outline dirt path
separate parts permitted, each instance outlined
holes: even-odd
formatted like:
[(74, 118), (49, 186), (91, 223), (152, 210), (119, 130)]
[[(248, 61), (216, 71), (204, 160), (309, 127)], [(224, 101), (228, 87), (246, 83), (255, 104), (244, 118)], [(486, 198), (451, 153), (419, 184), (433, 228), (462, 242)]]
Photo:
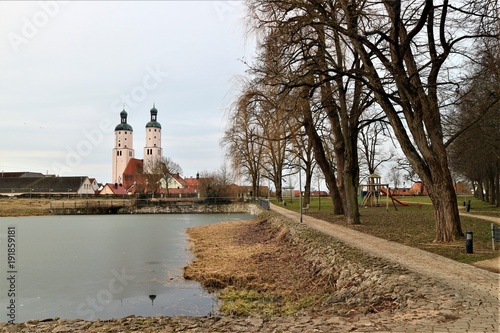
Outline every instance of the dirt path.
[[(333, 237), (349, 245), (360, 249), (372, 255), (386, 259), (399, 264), (408, 269), (428, 277), (436, 278), (454, 289), (462, 295), (475, 294), (483, 300), (483, 304), (476, 311), (467, 318), (457, 321), (457, 325), (463, 325), (463, 332), (498, 332), (499, 312), (499, 274), (491, 272), (469, 265), (457, 262), (435, 254), (379, 238), (334, 224), (303, 215), (303, 221), (309, 226)], [(299, 222), (299, 214), (272, 204), (270, 209)]]
[(500, 217), (496, 217), (490, 216), (473, 214), (469, 213), (465, 213), (461, 211), (460, 210), (460, 215), (465, 216), (486, 220), (494, 223), (500, 225)]

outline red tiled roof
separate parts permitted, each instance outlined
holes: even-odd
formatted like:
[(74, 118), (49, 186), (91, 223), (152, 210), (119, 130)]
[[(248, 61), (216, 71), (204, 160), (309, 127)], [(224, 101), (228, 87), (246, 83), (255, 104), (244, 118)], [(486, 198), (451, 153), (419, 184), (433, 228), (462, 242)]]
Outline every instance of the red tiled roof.
[(104, 193), (106, 189), (108, 189), (115, 195), (126, 195), (127, 193), (127, 191), (125, 187), (121, 185), (118, 184), (118, 185), (111, 183), (106, 183), (101, 193)]
[(200, 184), (200, 179), (198, 178), (188, 177), (190, 178), (185, 178), (184, 180), (187, 186), (199, 186)]
[(143, 160), (132, 158), (127, 165), (123, 173), (123, 186), (127, 189), (131, 187), (134, 183), (139, 184), (144, 184), (143, 167)]
[(171, 175), (180, 185), (184, 187), (188, 186), (188, 184), (186, 180), (181, 177), (180, 176), (178, 173), (177, 174), (173, 174)]
[(143, 172), (143, 160), (132, 158), (127, 165), (123, 172), (125, 174), (142, 174)]

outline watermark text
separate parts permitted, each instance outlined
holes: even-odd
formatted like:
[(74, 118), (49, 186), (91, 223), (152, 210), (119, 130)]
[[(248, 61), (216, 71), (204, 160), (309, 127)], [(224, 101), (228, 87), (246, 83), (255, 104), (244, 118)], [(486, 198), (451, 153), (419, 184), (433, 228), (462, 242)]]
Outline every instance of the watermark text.
[(17, 302), (17, 273), (18, 275), (17, 266), (18, 265), (17, 258), (17, 243), (16, 226), (8, 226), (7, 231), (7, 240), (6, 244), (7, 248), (6, 250), (7, 258), (7, 269), (6, 273), (7, 287), (7, 305), (6, 310), (7, 322), (12, 324), (15, 323), (16, 318)]

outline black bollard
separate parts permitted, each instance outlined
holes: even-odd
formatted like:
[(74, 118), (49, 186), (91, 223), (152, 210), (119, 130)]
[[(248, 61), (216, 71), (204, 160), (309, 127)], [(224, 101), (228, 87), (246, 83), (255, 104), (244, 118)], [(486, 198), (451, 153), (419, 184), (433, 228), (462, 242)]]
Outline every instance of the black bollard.
[(472, 254), (473, 252), (473, 232), (471, 231), (467, 231), (466, 234), (466, 253), (468, 254)]
[(471, 203), (470, 199), (467, 203), (466, 210), (468, 212), (470, 212)]

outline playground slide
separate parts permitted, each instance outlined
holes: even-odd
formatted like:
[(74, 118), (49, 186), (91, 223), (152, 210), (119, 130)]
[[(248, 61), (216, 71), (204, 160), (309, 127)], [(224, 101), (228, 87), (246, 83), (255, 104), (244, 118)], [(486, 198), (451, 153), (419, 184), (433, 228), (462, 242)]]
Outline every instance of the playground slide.
[[(401, 205), (406, 206), (410, 206), (410, 204), (403, 202), (389, 194), (389, 197), (393, 200), (400, 204)], [(387, 195), (387, 192), (383, 189), (381, 187), (380, 191), (385, 195)]]

